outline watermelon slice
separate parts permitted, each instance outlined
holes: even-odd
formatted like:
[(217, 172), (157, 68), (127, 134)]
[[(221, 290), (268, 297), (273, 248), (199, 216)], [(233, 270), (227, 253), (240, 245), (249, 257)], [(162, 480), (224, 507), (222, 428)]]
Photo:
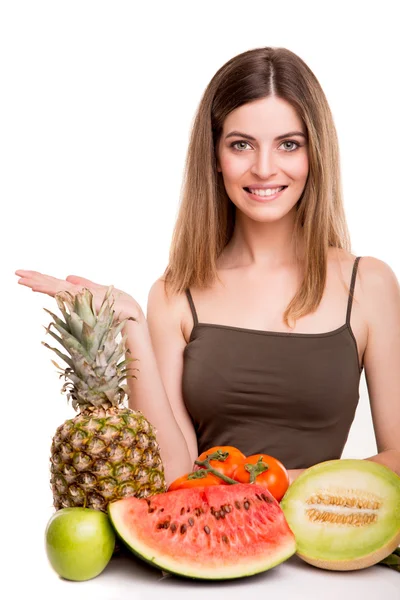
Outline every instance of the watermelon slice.
[(295, 538), (278, 503), (266, 488), (253, 484), (237, 484), (184, 489), (158, 494), (146, 499), (128, 497), (108, 504), (109, 517), (118, 535), (131, 551), (143, 559), (167, 572), (188, 578), (222, 580), (250, 576), (267, 570), (285, 561), (296, 552)]

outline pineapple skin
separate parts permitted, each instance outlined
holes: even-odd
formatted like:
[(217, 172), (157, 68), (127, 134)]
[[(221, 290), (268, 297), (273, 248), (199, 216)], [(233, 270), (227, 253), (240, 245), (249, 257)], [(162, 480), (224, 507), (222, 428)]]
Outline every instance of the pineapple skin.
[(108, 503), (127, 496), (142, 498), (167, 491), (163, 465), (154, 428), (140, 411), (134, 411), (125, 407), (96, 408), (92, 407), (84, 410), (74, 418), (68, 420), (58, 427), (52, 441), (50, 463), (53, 503), (56, 510), (67, 507), (88, 507), (106, 512)]

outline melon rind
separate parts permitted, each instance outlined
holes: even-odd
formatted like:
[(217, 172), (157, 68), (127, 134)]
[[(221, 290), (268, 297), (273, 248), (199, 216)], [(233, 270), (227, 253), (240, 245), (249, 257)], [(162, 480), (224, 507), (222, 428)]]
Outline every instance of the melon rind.
[[(134, 521), (127, 527), (126, 518), (127, 506), (130, 501), (134, 515), (135, 507), (139, 508), (138, 502), (146, 502), (135, 498), (125, 498), (108, 504), (108, 512), (114, 528), (118, 536), (133, 553), (153, 566), (161, 569), (166, 572), (192, 579), (222, 580), (246, 577), (269, 570), (293, 556), (296, 551), (296, 542), (293, 534), (287, 524), (283, 513), (279, 507), (280, 526), (277, 544), (272, 544), (268, 551), (256, 556), (256, 549), (249, 544), (247, 561), (242, 555), (238, 561), (227, 552), (226, 556), (214, 555), (211, 564), (206, 564), (202, 559), (200, 550), (197, 555), (193, 555), (192, 549), (189, 545), (187, 562), (181, 554), (178, 560), (162, 551), (154, 540), (146, 536), (141, 535), (140, 526), (135, 529)], [(182, 503), (184, 504), (184, 493), (189, 492), (199, 493), (205, 489), (200, 487), (193, 490), (180, 490), (157, 495), (158, 498), (167, 494), (182, 494)], [(236, 484), (240, 487), (253, 488), (259, 487), (249, 484)], [(212, 486), (204, 491), (208, 494), (214, 488), (220, 486)], [(172, 552), (174, 544), (170, 544)], [(259, 490), (265, 493), (265, 488)]]
[[(365, 568), (374, 565), (394, 551), (400, 543), (400, 477), (386, 466), (371, 461), (359, 459), (341, 459), (322, 462), (304, 471), (289, 488), (281, 502), (281, 507), (290, 526), (296, 537), (297, 555), (306, 562), (320, 568), (331, 570), (353, 570)], [(357, 527), (338, 524), (311, 522), (306, 515), (305, 509), (310, 507), (304, 501), (317, 492), (326, 492), (339, 489), (346, 490), (362, 490), (380, 500), (381, 506), (377, 512), (377, 522)]]

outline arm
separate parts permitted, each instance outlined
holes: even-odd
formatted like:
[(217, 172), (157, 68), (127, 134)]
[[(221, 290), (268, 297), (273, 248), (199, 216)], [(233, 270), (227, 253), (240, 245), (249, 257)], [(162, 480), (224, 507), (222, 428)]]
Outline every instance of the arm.
[(363, 303), (365, 307), (368, 324), (368, 340), (364, 357), (365, 373), (378, 452), (379, 453), (366, 459), (385, 465), (400, 476), (400, 288), (396, 276), (390, 267), (384, 262), (374, 258), (368, 257), (360, 262), (363, 291)]
[(130, 391), (130, 408), (141, 411), (155, 428), (165, 471), (167, 485), (180, 476), (192, 470), (192, 466), (197, 454), (197, 441), (192, 423), (184, 405), (181, 388), (183, 367), (183, 354), (186, 343), (181, 330), (181, 299), (165, 297), (164, 283), (159, 279), (153, 285), (149, 293), (147, 312), (147, 322), (144, 315), (136, 322), (128, 322), (124, 331), (128, 334), (127, 345), (133, 358), (139, 358), (132, 366), (140, 370), (132, 372), (138, 379), (128, 378), (128, 384)]
[[(183, 298), (168, 303), (164, 293), (163, 283), (159, 281), (154, 284), (149, 296), (148, 311), (148, 324), (141, 308), (133, 298), (121, 290), (114, 288), (113, 292), (116, 316), (121, 320), (132, 316), (136, 321), (128, 321), (122, 333), (127, 333), (127, 345), (133, 358), (138, 358), (139, 362), (132, 362), (130, 368), (139, 368), (141, 372), (133, 371), (138, 379), (128, 378), (127, 381), (130, 392), (129, 403), (132, 409), (140, 410), (155, 428), (165, 471), (165, 476), (167, 485), (177, 477), (191, 471), (193, 463), (197, 455), (197, 442), (194, 430), (184, 405), (181, 390), (181, 382), (183, 366), (183, 351), (186, 344), (181, 331), (180, 320)], [(85, 287), (91, 290), (96, 310), (99, 310), (108, 286), (101, 285), (82, 277), (71, 275), (63, 280), (35, 271), (19, 270), (15, 272), (20, 278), (18, 283), (29, 288), (33, 291), (43, 293), (53, 297), (62, 290), (68, 290), (73, 294)]]
[[(387, 264), (372, 257), (363, 257), (359, 266), (360, 299), (364, 314), (368, 324), (368, 340), (364, 355), (364, 366), (378, 453), (365, 459), (385, 465), (400, 476), (400, 287), (395, 274)], [(289, 470), (290, 484), (294, 481), (305, 469)]]

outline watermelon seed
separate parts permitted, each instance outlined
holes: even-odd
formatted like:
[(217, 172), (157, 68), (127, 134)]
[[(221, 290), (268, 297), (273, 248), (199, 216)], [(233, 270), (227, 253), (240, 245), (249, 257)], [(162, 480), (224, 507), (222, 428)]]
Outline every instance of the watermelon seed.
[(224, 509), (226, 513), (230, 513), (232, 509), (232, 506), (228, 504), (229, 505), (224, 505), (223, 508)]
[(258, 494), (256, 494), (256, 497), (260, 500), (262, 500), (262, 497)]
[(157, 529), (168, 529), (169, 525), (170, 525), (170, 521), (165, 521), (157, 524)]
[(201, 513), (201, 509), (197, 507), (198, 508), (195, 508), (194, 512), (197, 517), (199, 517)]
[(163, 512), (164, 511), (164, 507), (160, 507), (162, 508), (159, 508), (158, 512)]
[(262, 497), (265, 502), (269, 503), (273, 502), (271, 498), (267, 497), (265, 494), (261, 494)]
[(241, 509), (241, 505), (240, 505), (239, 501), (236, 500), (235, 503), (235, 507), (240, 510)]
[(180, 528), (180, 533), (182, 534), (186, 533), (187, 529), (186, 525), (184, 524), (182, 524)]
[(222, 535), (222, 541), (226, 543), (229, 543), (229, 540), (227, 536), (226, 535)]
[(177, 529), (177, 525), (174, 523), (173, 522), (170, 528), (170, 530), (173, 532), (171, 533), (175, 533)]
[(190, 507), (188, 507), (186, 512), (189, 513), (190, 511)]
[(246, 500), (244, 503), (244, 508), (247, 510), (249, 510), (250, 506), (250, 503)]
[(154, 507), (150, 507), (150, 506), (149, 504), (148, 513), (153, 513), (156, 509)]
[(204, 530), (206, 534), (210, 534), (210, 528), (206, 525), (204, 528)]
[(189, 518), (188, 521), (189, 525), (192, 527), (194, 526), (194, 522), (193, 518)]
[(186, 508), (182, 507), (180, 513), (180, 515), (183, 515), (185, 513), (185, 509)]

